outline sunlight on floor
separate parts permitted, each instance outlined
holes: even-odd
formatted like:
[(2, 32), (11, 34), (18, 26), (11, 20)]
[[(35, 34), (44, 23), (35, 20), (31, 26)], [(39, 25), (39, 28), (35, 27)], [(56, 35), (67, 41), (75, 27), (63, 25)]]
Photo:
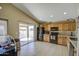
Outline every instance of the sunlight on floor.
[(33, 42), (22, 47), (21, 46), (21, 51), (19, 53), (20, 56), (67, 56), (68, 55), (67, 51), (68, 53), (67, 48), (67, 47), (59, 45), (49, 43), (45, 42), (41, 42), (37, 41), (38, 42)]

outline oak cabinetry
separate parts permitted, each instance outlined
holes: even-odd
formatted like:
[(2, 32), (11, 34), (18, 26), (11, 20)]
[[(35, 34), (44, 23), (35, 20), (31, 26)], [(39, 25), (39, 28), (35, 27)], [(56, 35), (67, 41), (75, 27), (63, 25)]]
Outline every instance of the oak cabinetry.
[(49, 30), (48, 29), (48, 25), (46, 24), (44, 24), (45, 31)]
[(44, 40), (45, 42), (49, 42), (50, 38), (49, 40), (49, 35), (48, 34), (44, 34)]
[(74, 23), (69, 23), (68, 26), (68, 30), (71, 31), (75, 31), (76, 29), (76, 24)]
[[(44, 27), (45, 31), (48, 31), (49, 33), (47, 35), (45, 32), (44, 37), (45, 38), (43, 38), (45, 42), (50, 42), (50, 35), (50, 31), (51, 27), (58, 27), (58, 31), (75, 31), (76, 29), (76, 23), (73, 21), (65, 21), (67, 22), (63, 21), (65, 22), (52, 23), (45, 23), (40, 26), (43, 27)], [(57, 40), (58, 44), (64, 45), (67, 45), (67, 40), (66, 36), (58, 34), (58, 42)]]
[(59, 31), (62, 31), (62, 24), (59, 24)]
[(45, 32), (49, 32), (50, 30), (50, 25), (48, 24), (42, 24), (41, 27), (44, 27), (44, 31), (45, 31), (43, 39), (45, 42), (49, 42), (50, 38), (49, 40), (49, 34)]
[(66, 46), (67, 44), (67, 37), (62, 35), (58, 35), (58, 44)]
[(62, 45), (62, 42), (63, 38), (62, 37), (58, 35), (58, 44)]
[(62, 24), (62, 31), (68, 31), (68, 24), (66, 23), (64, 24)]
[(63, 37), (62, 43), (64, 44), (61, 44), (67, 46), (67, 37)]

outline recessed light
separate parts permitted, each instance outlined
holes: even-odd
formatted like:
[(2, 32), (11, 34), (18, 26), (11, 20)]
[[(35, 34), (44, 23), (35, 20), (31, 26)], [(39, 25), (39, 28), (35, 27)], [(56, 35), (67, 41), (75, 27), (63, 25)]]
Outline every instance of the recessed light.
[(64, 15), (68, 14), (66, 13), (68, 12), (64, 12)]
[(52, 18), (53, 16), (54, 15), (49, 16)]
[(0, 11), (2, 8), (2, 6), (0, 6)]
[(42, 18), (39, 19), (42, 20)]

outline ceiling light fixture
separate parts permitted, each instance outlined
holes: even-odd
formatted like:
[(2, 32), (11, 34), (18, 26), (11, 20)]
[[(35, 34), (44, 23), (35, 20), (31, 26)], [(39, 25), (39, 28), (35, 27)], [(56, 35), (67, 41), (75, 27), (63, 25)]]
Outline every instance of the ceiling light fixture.
[(0, 6), (0, 11), (2, 8), (2, 6)]
[(42, 18), (39, 19), (42, 20)]
[(64, 15), (68, 14), (66, 13), (68, 12), (64, 12)]
[(52, 18), (53, 16), (54, 15), (49, 16)]

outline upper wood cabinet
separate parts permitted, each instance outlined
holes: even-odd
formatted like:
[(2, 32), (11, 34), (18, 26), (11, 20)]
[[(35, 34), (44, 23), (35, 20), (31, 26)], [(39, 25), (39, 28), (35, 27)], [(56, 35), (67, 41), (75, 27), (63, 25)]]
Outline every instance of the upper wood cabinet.
[(50, 24), (43, 24), (40, 26), (45, 28), (45, 31), (49, 31), (50, 29)]
[(76, 23), (74, 22), (68, 22), (64, 23), (60, 23), (59, 26), (59, 31), (75, 31), (76, 29)]
[(58, 27), (59, 29), (59, 31), (75, 31), (76, 29), (76, 22), (74, 21), (66, 21), (62, 22), (59, 22), (55, 23), (57, 22), (53, 23), (45, 23), (41, 25), (41, 26), (45, 28), (46, 31), (50, 31), (50, 28), (53, 27)]
[(68, 26), (68, 30), (71, 31), (75, 31), (76, 29), (76, 23), (69, 23)]
[(62, 26), (62, 31), (68, 31), (68, 23), (63, 23)]
[(59, 24), (59, 31), (62, 31), (63, 30), (62, 25), (63, 24)]

